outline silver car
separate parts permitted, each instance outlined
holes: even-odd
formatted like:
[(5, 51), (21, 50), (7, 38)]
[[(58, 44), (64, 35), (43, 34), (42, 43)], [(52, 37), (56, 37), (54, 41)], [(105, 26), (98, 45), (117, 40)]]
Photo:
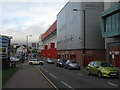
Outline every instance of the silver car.
[(67, 60), (67, 61), (64, 66), (66, 70), (67, 69), (76, 69), (80, 70), (80, 64), (78, 64), (78, 62), (74, 60)]
[(55, 62), (54, 59), (50, 58), (48, 58), (47, 61), (47, 63), (52, 64), (56, 63)]

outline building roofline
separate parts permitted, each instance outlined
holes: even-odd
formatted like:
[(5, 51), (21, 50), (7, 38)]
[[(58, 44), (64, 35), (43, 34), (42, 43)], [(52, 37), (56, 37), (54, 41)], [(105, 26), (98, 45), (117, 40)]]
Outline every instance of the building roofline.
[(57, 29), (57, 19), (49, 28), (41, 37), (41, 40), (43, 40), (53, 32)]

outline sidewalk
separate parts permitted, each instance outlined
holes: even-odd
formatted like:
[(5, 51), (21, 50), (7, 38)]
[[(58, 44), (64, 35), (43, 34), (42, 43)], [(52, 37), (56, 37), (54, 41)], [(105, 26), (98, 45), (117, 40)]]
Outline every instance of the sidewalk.
[(31, 67), (26, 61), (24, 64), (19, 66), (20, 68), (21, 69), (17, 71), (6, 84), (6, 85), (2, 87), (4, 88), (49, 88), (49, 89), (53, 87), (48, 83), (48, 82), (37, 70), (33, 65)]

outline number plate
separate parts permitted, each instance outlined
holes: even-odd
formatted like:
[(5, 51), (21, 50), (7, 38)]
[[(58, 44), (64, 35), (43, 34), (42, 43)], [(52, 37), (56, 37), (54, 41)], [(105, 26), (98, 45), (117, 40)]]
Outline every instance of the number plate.
[(109, 75), (118, 75), (116, 73), (112, 73)]

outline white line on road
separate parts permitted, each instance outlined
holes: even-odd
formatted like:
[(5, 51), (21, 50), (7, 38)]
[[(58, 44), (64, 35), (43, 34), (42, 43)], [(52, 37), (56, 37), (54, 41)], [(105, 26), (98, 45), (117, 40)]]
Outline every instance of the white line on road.
[(72, 88), (71, 86), (62, 81), (60, 82), (62, 83), (67, 86), (67, 87)]
[(45, 72), (49, 72), (48, 71), (44, 69)]
[(116, 86), (119, 86), (113, 83), (108, 82), (108, 84), (118, 87)]
[(54, 76), (51, 72), (50, 75), (55, 78), (56, 78), (58, 77)]
[(84, 76), (82, 74), (78, 74), (80, 76)]

